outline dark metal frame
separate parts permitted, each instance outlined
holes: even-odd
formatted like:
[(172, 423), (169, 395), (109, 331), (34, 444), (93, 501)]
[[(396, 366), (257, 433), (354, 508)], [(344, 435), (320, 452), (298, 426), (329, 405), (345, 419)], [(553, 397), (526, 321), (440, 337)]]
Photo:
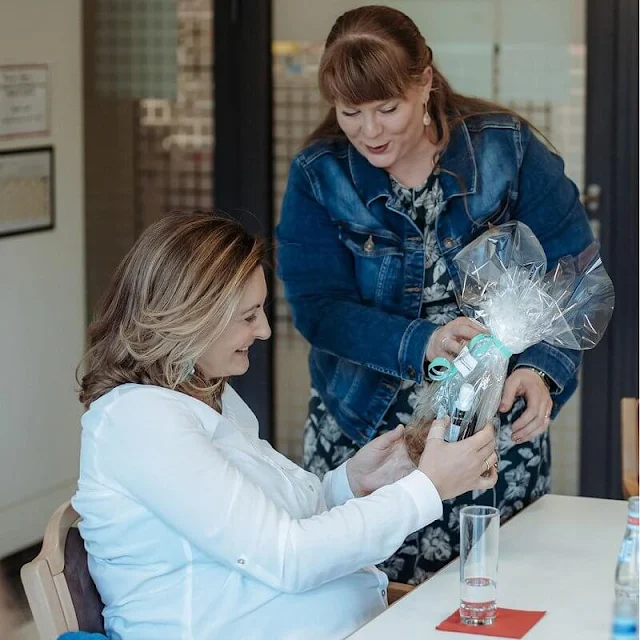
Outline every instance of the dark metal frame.
[[(226, 212), (239, 220), (252, 232), (271, 240), (273, 232), (272, 123), (271, 36), (271, 0), (214, 0), (214, 58), (215, 142), (214, 170), (215, 176), (215, 208)], [(271, 440), (273, 436), (274, 392), (273, 373), (273, 346), (271, 340), (255, 344), (251, 353), (251, 366), (247, 374), (233, 380), (232, 384), (253, 409), (259, 419), (261, 436)], [(266, 273), (269, 292), (266, 309), (272, 325), (273, 273), (267, 268)]]
[(607, 333), (598, 347), (585, 355), (582, 380), (580, 495), (608, 498), (622, 497), (621, 484), (620, 397), (638, 397), (638, 188), (638, 0), (587, 0), (587, 63), (586, 184), (599, 184), (601, 189), (599, 210), (593, 215), (599, 220), (602, 257), (616, 287), (616, 309)]
[(0, 231), (0, 237), (6, 237), (50, 230), (55, 229), (55, 216), (56, 212), (55, 193), (55, 154), (53, 145), (46, 146), (21, 148), (0, 151), (0, 156), (23, 155), (47, 152), (49, 163), (49, 194), (50, 214), (49, 219), (46, 223), (31, 225), (18, 228), (8, 231)]

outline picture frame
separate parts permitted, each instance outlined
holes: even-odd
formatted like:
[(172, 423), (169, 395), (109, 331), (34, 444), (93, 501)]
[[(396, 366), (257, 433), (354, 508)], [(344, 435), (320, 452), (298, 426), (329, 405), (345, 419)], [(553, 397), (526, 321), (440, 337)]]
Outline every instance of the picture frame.
[(26, 138), (43, 136), (48, 137), (51, 133), (50, 71), (48, 64), (22, 64), (20, 65), (0, 65), (0, 140)]
[(52, 146), (6, 150), (0, 151), (0, 237), (53, 229), (55, 224), (54, 150)]

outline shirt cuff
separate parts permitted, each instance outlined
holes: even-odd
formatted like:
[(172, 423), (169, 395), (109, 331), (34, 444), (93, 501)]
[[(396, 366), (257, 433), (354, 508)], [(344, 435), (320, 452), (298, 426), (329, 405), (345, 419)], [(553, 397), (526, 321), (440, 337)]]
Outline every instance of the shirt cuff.
[(341, 505), (355, 497), (349, 484), (346, 469), (346, 461), (334, 470), (328, 472), (324, 477), (323, 481), (327, 503), (329, 508)]
[(443, 507), (442, 500), (435, 486), (425, 473), (417, 469), (395, 483), (409, 494), (416, 506), (416, 519), (413, 530), (419, 529), (442, 517), (443, 511)]

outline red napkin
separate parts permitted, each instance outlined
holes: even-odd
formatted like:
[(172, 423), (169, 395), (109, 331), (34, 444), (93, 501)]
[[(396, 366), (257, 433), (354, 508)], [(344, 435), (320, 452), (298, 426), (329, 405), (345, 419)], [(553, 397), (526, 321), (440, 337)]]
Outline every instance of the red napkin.
[(448, 631), (495, 637), (520, 639), (545, 615), (546, 611), (532, 611), (498, 608), (495, 622), (490, 625), (477, 626), (464, 624), (460, 621), (459, 609), (436, 627), (437, 630)]

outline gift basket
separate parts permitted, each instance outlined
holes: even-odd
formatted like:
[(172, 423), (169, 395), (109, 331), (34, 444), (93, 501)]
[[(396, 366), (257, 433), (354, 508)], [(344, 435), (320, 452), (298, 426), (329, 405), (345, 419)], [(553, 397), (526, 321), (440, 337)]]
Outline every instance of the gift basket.
[(495, 417), (500, 401), (511, 356), (543, 341), (553, 346), (578, 350), (594, 348), (603, 335), (613, 312), (615, 295), (612, 283), (600, 260), (597, 244), (593, 243), (579, 255), (560, 259), (554, 269), (548, 272), (544, 250), (530, 228), (522, 222), (513, 221), (490, 229), (462, 250), (455, 258), (462, 280), (458, 301), (463, 314), (483, 325), (488, 332), (474, 337), (453, 361), (437, 357), (428, 367), (428, 378), (432, 381), (419, 392), (411, 423), (407, 425), (406, 444), (412, 459), (417, 460), (423, 448), (429, 426), (434, 418), (451, 417), (446, 439), (452, 442), (469, 436)]

